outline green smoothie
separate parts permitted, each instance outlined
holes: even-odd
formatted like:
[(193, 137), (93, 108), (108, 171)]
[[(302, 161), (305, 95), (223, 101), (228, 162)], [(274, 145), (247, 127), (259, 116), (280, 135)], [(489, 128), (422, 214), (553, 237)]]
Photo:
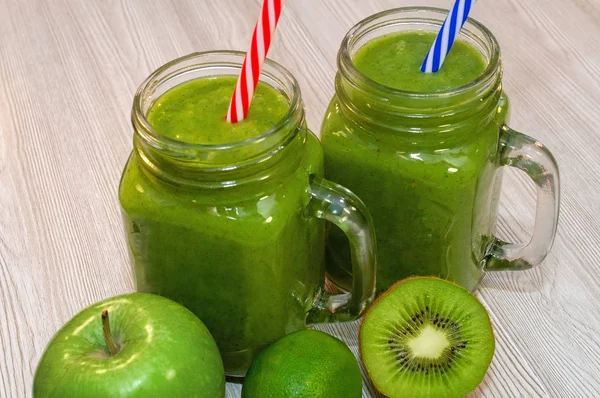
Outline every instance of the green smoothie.
[[(399, 280), (412, 275), (435, 275), (455, 281), (470, 289), (474, 288), (483, 273), (481, 263), (486, 254), (493, 231), (497, 201), (495, 175), (499, 129), (506, 119), (507, 109), (506, 98), (497, 96), (487, 100), (484, 111), (477, 117), (425, 117), (436, 112), (434, 100), (430, 109), (419, 109), (419, 118), (407, 111), (387, 117), (385, 126), (375, 111), (386, 106), (386, 101), (377, 102), (357, 92), (344, 98), (344, 103), (337, 94), (330, 105), (322, 126), (322, 142), (325, 152), (326, 176), (354, 191), (364, 202), (373, 216), (377, 238), (378, 254), (377, 288), (380, 292)], [(420, 73), (420, 66), (435, 37), (434, 33), (410, 31), (378, 37), (368, 42), (352, 57), (355, 68), (372, 81), (391, 88), (416, 93), (430, 93), (450, 90), (472, 81), (482, 73), (487, 63), (476, 49), (461, 41), (456, 42), (440, 71), (434, 74)], [(328, 236), (327, 269), (332, 279), (343, 287), (348, 287), (350, 264), (347, 242), (339, 230), (333, 228)], [(410, 97), (403, 98), (405, 110), (414, 105)], [(348, 109), (349, 103), (356, 109), (360, 109), (361, 119)]]
[(286, 113), (289, 107), (288, 101), (282, 94), (264, 83), (259, 82), (254, 95), (248, 117), (240, 122), (233, 124), (226, 121), (225, 116), (237, 78), (233, 76), (201, 78), (175, 87), (165, 93), (154, 103), (147, 116), (148, 120), (155, 130), (170, 138), (187, 143), (212, 145), (225, 144), (241, 141), (261, 135), (276, 124)]
[(424, 73), (420, 70), (424, 57), (428, 52), (436, 36), (433, 32), (414, 31), (387, 35), (371, 41), (359, 49), (353, 59), (354, 64), (361, 73), (378, 83), (391, 88), (406, 91), (422, 93), (430, 93), (449, 90), (471, 82), (481, 74), (487, 65), (479, 52), (464, 41), (457, 40), (448, 54), (442, 67), (437, 73)]
[[(219, 346), (228, 375), (244, 375), (255, 355), (264, 347), (285, 334), (305, 327), (305, 318), (323, 278), (324, 225), (321, 220), (305, 217), (304, 210), (309, 199), (309, 174), (323, 175), (323, 154), (317, 139), (302, 126), (295, 137), (302, 142), (294, 159), (282, 158), (276, 167), (292, 171), (272, 177), (273, 173), (256, 165), (248, 176), (265, 175), (264, 180), (237, 185), (225, 181), (220, 188), (188, 188), (160, 180), (151, 174), (135, 150), (125, 169), (120, 186), (120, 195), (130, 247), (133, 257), (138, 290), (162, 295), (180, 302), (190, 309), (206, 324)], [(146, 118), (158, 133), (181, 142), (197, 144), (222, 144), (242, 141), (263, 134), (285, 116), (289, 106), (287, 97), (267, 84), (259, 84), (248, 117), (239, 123), (230, 125), (224, 118), (236, 79), (232, 76), (197, 79), (184, 83), (168, 91), (155, 101)], [(210, 161), (210, 154), (201, 161)]]

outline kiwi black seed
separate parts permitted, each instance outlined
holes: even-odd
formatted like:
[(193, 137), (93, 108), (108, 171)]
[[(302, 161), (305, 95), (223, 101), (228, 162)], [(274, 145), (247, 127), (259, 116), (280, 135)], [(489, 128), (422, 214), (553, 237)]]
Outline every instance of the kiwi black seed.
[(478, 300), (468, 291), (447, 281), (432, 277), (417, 277), (404, 280), (393, 286), (374, 303), (366, 315), (361, 326), (359, 341), (362, 361), (373, 383), (378, 390), (389, 397), (462, 397), (474, 389), (482, 380), (493, 357), (495, 346), (493, 332), (487, 312)]

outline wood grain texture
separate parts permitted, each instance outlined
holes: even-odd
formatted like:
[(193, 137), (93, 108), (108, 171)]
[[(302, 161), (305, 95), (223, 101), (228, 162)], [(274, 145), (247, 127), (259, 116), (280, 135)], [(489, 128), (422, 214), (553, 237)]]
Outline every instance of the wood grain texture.
[[(58, 328), (80, 309), (103, 298), (134, 289), (121, 223), (116, 187), (131, 147), (130, 107), (135, 87), (153, 70), (171, 59), (195, 51), (218, 49), (246, 49), (260, 0), (0, 0), (0, 397), (30, 397), (33, 372), (46, 344)], [(506, 88), (512, 100), (512, 127), (539, 138), (555, 153), (562, 173), (562, 211), (555, 247), (543, 265), (530, 271), (487, 274), (477, 295), (490, 311), (497, 338), (497, 352), (487, 377), (472, 397), (591, 397), (600, 394), (600, 216), (599, 156), (600, 152), (600, 50), (600, 2), (596, 0), (506, 0), (479, 2), (472, 14), (492, 30), (502, 45)], [(402, 0), (287, 0), (270, 56), (290, 69), (300, 82), (311, 128), (316, 132), (333, 90), (336, 51), (346, 31), (365, 16), (389, 8), (421, 3)], [(506, 240), (525, 241), (533, 225), (533, 186), (522, 174), (510, 171), (505, 181), (498, 235)], [(326, 325), (323, 329), (343, 339), (357, 353), (357, 323), (349, 325)], [(230, 383), (227, 397), (238, 397), (242, 387)], [(429, 0), (426, 4), (449, 7), (452, 0)], [(365, 382), (364, 396), (371, 396), (373, 388)]]

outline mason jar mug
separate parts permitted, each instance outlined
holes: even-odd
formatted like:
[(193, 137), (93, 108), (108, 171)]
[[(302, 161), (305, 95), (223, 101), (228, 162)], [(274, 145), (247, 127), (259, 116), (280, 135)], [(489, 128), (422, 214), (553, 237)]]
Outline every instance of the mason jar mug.
[[(341, 186), (323, 179), (323, 154), (319, 142), (306, 127), (303, 106), (297, 82), (289, 72), (274, 62), (266, 60), (260, 80), (283, 94), (290, 104), (284, 117), (257, 137), (222, 145), (199, 145), (176, 140), (158, 133), (148, 121), (147, 114), (158, 98), (172, 88), (195, 79), (220, 76), (238, 76), (244, 53), (222, 51), (192, 54), (168, 63), (149, 76), (136, 93), (133, 106), (134, 148), (123, 173), (119, 193), (138, 291), (154, 293), (173, 299), (189, 308), (205, 323), (220, 348), (227, 375), (243, 376), (253, 358), (262, 348), (284, 335), (313, 323), (351, 320), (360, 316), (375, 296), (375, 244), (371, 219), (360, 200)], [(351, 243), (354, 281), (349, 294), (330, 295), (324, 291), (324, 220), (330, 221), (346, 233)]]
[[(434, 92), (412, 92), (390, 87), (368, 78), (355, 65), (355, 56), (360, 49), (374, 39), (400, 32), (438, 32), (448, 10), (416, 7), (390, 10), (372, 16), (359, 23), (349, 31), (342, 42), (338, 55), (338, 71), (335, 81), (335, 93), (322, 124), (322, 144), (324, 149), (326, 177), (346, 186), (361, 198), (373, 216), (377, 240), (378, 273), (377, 290), (382, 291), (400, 279), (415, 275), (434, 275), (451, 280), (473, 291), (486, 271), (526, 269), (539, 264), (550, 250), (555, 235), (559, 205), (559, 175), (555, 159), (545, 146), (535, 139), (508, 127), (509, 101), (502, 88), (502, 67), (498, 43), (489, 30), (473, 19), (468, 19), (458, 38), (475, 49), (485, 61), (484, 69), (475, 79), (455, 88)], [(537, 208), (534, 232), (530, 242), (524, 245), (504, 242), (494, 236), (502, 177), (502, 166), (515, 167), (525, 172), (537, 186)], [(349, 289), (352, 278), (349, 244), (340, 229), (333, 227), (328, 232), (326, 263), (328, 277), (342, 289)], [(373, 52), (371, 64), (393, 62)], [(407, 54), (408, 48), (397, 48)]]

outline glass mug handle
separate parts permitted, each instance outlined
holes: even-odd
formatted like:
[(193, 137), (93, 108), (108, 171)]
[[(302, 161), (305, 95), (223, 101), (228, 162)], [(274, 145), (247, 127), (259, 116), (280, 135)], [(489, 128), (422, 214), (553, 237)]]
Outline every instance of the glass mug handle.
[(559, 187), (559, 172), (557, 163), (551, 152), (542, 144), (533, 138), (518, 132), (504, 125), (500, 131), (499, 165), (515, 167), (525, 172), (537, 186), (537, 202), (534, 231), (529, 243), (524, 245), (505, 242), (497, 239), (485, 267), (486, 271), (501, 270), (522, 270), (531, 268), (541, 263), (551, 249), (555, 237), (559, 213), (560, 198)]
[(374, 300), (376, 285), (376, 245), (372, 218), (365, 206), (357, 196), (347, 189), (330, 181), (311, 175), (310, 180), (310, 190), (311, 198), (307, 208), (309, 215), (329, 221), (339, 227), (346, 235), (349, 241), (352, 261), (352, 291), (348, 293), (336, 294), (323, 293), (308, 313), (307, 324), (330, 322), (342, 322), (349, 321), (359, 318)]

